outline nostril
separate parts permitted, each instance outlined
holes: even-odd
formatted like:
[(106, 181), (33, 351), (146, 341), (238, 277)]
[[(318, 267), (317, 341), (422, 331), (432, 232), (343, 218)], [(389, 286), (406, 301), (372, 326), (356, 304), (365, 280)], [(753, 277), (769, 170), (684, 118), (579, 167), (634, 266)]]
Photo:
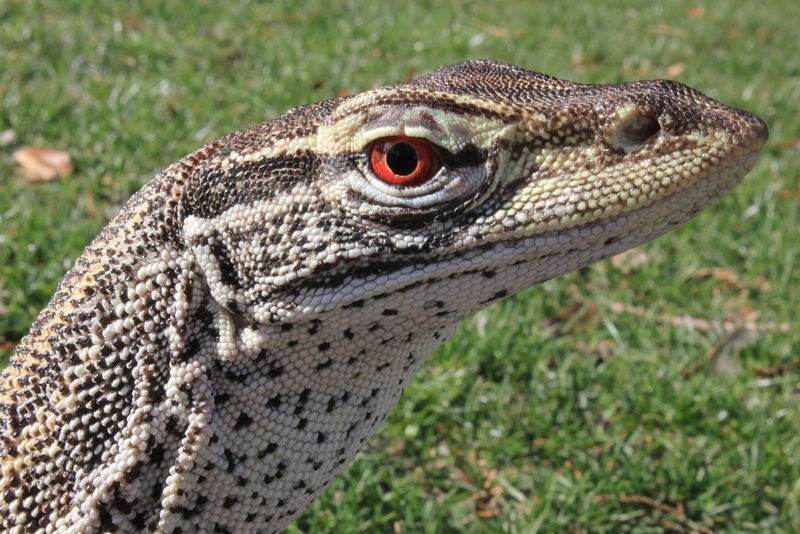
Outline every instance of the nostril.
[(606, 140), (612, 147), (628, 152), (635, 151), (655, 137), (661, 129), (658, 120), (653, 116), (640, 110), (635, 106), (631, 105), (620, 109), (617, 113), (613, 122), (607, 131)]

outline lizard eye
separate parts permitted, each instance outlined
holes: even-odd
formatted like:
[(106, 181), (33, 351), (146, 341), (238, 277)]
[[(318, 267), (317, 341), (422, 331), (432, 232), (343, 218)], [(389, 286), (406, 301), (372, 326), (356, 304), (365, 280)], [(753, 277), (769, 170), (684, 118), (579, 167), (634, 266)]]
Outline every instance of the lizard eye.
[(370, 144), (367, 151), (371, 167), (376, 176), (385, 182), (400, 186), (414, 186), (422, 184), (432, 177), (438, 169), (439, 163), (435, 149), (431, 144), (420, 139), (404, 136), (393, 136), (379, 139)]

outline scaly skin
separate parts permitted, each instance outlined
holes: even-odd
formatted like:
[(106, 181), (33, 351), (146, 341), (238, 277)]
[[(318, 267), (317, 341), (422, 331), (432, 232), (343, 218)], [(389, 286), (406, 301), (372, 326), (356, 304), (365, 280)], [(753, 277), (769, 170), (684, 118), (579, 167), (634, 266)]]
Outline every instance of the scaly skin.
[[(145, 186), (86, 249), (16, 351), (0, 386), (0, 446), (2, 465), (0, 522), (8, 532), (279, 532), (330, 484), (384, 419), (419, 366), (463, 318), (507, 295), (648, 241), (689, 220), (736, 185), (751, 168), (768, 133), (762, 120), (722, 105), (676, 82), (658, 81), (610, 85), (579, 85), (493, 62), (469, 62), (440, 69), (414, 82), (294, 109), (280, 117), (218, 140), (173, 164)], [(436, 148), (436, 174), (418, 185), (390, 185), (377, 177), (367, 155), (375, 139), (400, 135), (421, 138)]]

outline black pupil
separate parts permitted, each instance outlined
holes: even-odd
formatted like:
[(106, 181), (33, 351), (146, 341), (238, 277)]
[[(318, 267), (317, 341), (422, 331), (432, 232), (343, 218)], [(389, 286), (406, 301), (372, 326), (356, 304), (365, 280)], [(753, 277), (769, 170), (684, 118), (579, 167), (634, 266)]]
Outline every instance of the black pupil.
[(390, 147), (386, 154), (386, 162), (391, 171), (398, 175), (403, 176), (409, 175), (416, 169), (418, 162), (418, 155), (416, 149), (409, 143), (396, 143)]

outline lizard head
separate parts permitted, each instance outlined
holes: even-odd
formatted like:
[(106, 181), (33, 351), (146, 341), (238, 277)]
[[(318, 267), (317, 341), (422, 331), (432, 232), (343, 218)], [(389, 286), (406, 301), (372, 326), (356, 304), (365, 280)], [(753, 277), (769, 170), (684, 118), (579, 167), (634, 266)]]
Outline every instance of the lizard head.
[(689, 220), (734, 187), (751, 168), (768, 133), (764, 122), (750, 114), (723, 105), (680, 83), (663, 80), (604, 85), (580, 85), (499, 63), (476, 61), (444, 67), (412, 83), (379, 88), (348, 98), (290, 110), (285, 116), (228, 137), (224, 148), (198, 168), (198, 177), (184, 199), (184, 233), (219, 304), (258, 323), (297, 321), (393, 292), (408, 291), (421, 302), (445, 302), (452, 323), (501, 297), (645, 242)]

